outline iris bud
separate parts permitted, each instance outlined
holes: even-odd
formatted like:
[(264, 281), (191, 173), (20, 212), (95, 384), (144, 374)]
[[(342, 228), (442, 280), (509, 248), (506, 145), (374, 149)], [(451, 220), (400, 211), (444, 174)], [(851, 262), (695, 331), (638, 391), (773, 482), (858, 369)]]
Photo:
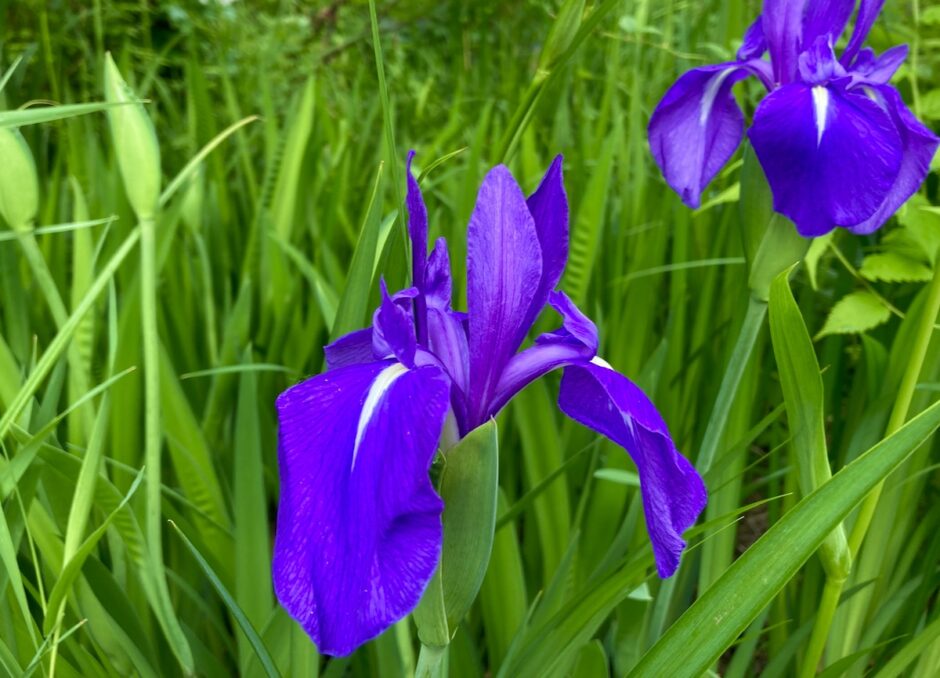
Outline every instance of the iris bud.
[(14, 230), (28, 230), (38, 214), (39, 201), (38, 176), (33, 156), (27, 143), (19, 131), (12, 128), (0, 128), (0, 199), (0, 215)]
[(122, 78), (110, 54), (106, 55), (104, 76), (105, 96), (107, 102), (126, 104), (108, 109), (108, 117), (115, 147), (115, 152), (129, 202), (138, 220), (151, 219), (155, 213), (159, 197), (161, 180), (159, 147), (152, 122), (141, 104)]
[(566, 0), (560, 9), (546, 39), (539, 61), (538, 68), (539, 72), (547, 72), (551, 70), (565, 51), (569, 48), (581, 24), (585, 4), (584, 0)]
[(438, 567), (414, 613), (420, 640), (425, 646), (438, 647), (446, 646), (472, 605), (481, 586), (490, 559), (495, 531), (498, 481), (498, 442), (495, 421), (491, 420), (470, 433), (446, 452), (438, 490), (445, 504), (443, 515), (443, 547)]

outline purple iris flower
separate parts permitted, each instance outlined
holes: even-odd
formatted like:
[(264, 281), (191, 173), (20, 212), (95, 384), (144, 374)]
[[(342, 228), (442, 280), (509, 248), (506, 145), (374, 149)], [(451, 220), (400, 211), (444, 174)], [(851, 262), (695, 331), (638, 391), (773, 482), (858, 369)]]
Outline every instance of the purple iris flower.
[[(734, 153), (744, 133), (744, 118), (732, 94), (732, 85), (749, 76), (756, 76), (769, 92), (757, 109), (748, 136), (772, 189), (775, 210), (790, 218), (804, 237), (820, 236), (840, 225), (857, 234), (868, 234), (879, 228), (918, 188), (926, 176), (939, 139), (913, 116), (889, 81), (908, 54), (904, 44), (877, 56), (862, 45), (885, 0), (861, 0), (851, 37), (838, 59), (833, 49), (854, 10), (856, 0), (765, 0), (762, 14), (747, 31), (736, 61), (689, 70), (669, 89), (654, 112), (649, 125), (650, 148), (667, 181), (689, 207), (698, 208), (702, 191)], [(769, 61), (762, 58), (769, 51)]]
[[(324, 654), (346, 655), (408, 614), (418, 603), (438, 563), (442, 542), (442, 505), (428, 474), (440, 440), (453, 442), (492, 417), (529, 383), (556, 368), (564, 367), (558, 404), (565, 414), (626, 448), (639, 470), (644, 510), (658, 571), (663, 578), (674, 574), (685, 544), (680, 534), (696, 520), (706, 501), (706, 488), (690, 463), (678, 453), (660, 414), (639, 388), (597, 356), (597, 328), (563, 292), (553, 291), (566, 265), (568, 244), (568, 211), (560, 156), (553, 161), (537, 191), (527, 199), (506, 166), (497, 166), (485, 177), (468, 228), (468, 313), (451, 309), (451, 278), (446, 240), (438, 239), (429, 257), (427, 214), (420, 190), (410, 171), (412, 152), (408, 159), (409, 233), (413, 248), (413, 287), (391, 295), (382, 283), (382, 300), (369, 328), (350, 333), (324, 348), (329, 370), (288, 389), (277, 398), (281, 489), (273, 567), (275, 587), (280, 603), (304, 627)], [(519, 351), (535, 320), (548, 304), (563, 318), (560, 329), (539, 336), (531, 346)]]

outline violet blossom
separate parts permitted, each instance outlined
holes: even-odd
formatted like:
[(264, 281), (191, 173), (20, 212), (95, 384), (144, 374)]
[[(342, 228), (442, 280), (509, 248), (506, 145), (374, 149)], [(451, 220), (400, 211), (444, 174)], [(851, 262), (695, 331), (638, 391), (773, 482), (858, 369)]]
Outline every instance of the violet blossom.
[(756, 110), (748, 135), (772, 190), (775, 210), (792, 219), (801, 235), (815, 238), (841, 226), (857, 234), (869, 234), (878, 228), (921, 186), (939, 142), (936, 136), (913, 116), (889, 81), (908, 55), (906, 45), (893, 47), (879, 56), (862, 46), (885, 0), (861, 0), (851, 36), (838, 59), (834, 48), (855, 9), (855, 0), (764, 0), (763, 13), (747, 31), (736, 61), (694, 68), (681, 76), (660, 101), (649, 123), (649, 144), (667, 182), (690, 208), (698, 208), (702, 191), (734, 153), (744, 134), (744, 117), (731, 92), (734, 84), (752, 75), (769, 91)]
[[(446, 241), (441, 237), (427, 256), (428, 225), (425, 204), (410, 168), (413, 153), (409, 155), (407, 203), (413, 255), (413, 286), (390, 296), (382, 283), (382, 300), (371, 327), (348, 334), (325, 348), (329, 370), (288, 389), (277, 398), (281, 490), (273, 565), (275, 589), (281, 603), (327, 655), (346, 655), (408, 614), (418, 604), (441, 554), (443, 505), (428, 474), (443, 435), (453, 441), (494, 417), (527, 384), (556, 368), (564, 367), (558, 405), (565, 414), (626, 448), (638, 467), (646, 521), (660, 577), (673, 575), (685, 544), (680, 534), (696, 520), (706, 502), (706, 487), (690, 463), (678, 453), (662, 418), (644, 392), (599, 357), (597, 328), (563, 292), (554, 291), (568, 259), (568, 211), (560, 156), (553, 161), (537, 191), (527, 199), (506, 166), (497, 166), (484, 179), (468, 228), (468, 313), (451, 309), (451, 276)], [(530, 347), (519, 350), (540, 313), (549, 304), (562, 318), (561, 328), (539, 336)]]

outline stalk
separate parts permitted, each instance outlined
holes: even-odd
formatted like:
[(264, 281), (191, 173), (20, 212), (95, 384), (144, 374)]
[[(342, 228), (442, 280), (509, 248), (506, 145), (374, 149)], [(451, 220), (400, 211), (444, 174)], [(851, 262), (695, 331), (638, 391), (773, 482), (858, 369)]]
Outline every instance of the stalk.
[(446, 675), (445, 669), (448, 650), (448, 646), (437, 647), (422, 644), (415, 672), (415, 678), (444, 678)]
[(759, 335), (767, 310), (767, 302), (750, 296), (746, 313), (727, 368), (722, 379), (718, 394), (709, 419), (698, 457), (697, 468), (701, 473), (707, 472), (712, 465), (729, 417), (731, 408), (738, 390), (746, 367)]
[[(927, 301), (916, 332), (910, 359), (904, 372), (897, 396), (887, 424), (884, 437), (889, 437), (903, 426), (906, 420), (931, 339), (936, 319), (940, 310), (940, 268), (935, 267), (928, 293)], [(827, 580), (819, 613), (804, 660), (801, 677), (814, 676), (829, 635), (834, 615), (845, 581)], [(853, 563), (856, 559), (874, 516), (885, 484), (884, 479), (868, 494), (861, 504), (858, 515), (848, 539), (848, 545)]]

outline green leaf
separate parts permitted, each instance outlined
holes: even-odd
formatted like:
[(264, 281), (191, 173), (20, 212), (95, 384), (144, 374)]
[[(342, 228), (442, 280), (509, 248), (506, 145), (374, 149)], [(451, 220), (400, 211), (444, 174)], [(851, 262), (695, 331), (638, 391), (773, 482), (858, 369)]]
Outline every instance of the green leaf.
[(724, 573), (675, 623), (645, 655), (634, 671), (635, 676), (699, 675), (711, 666), (760, 612), (796, 574), (827, 536), (870, 491), (913, 453), (940, 425), (940, 403), (935, 403), (896, 432), (845, 467), (830, 480), (801, 501), (775, 524), (737, 560)]
[[(444, 533), (441, 559), (435, 577), (440, 584), (432, 584), (414, 614), (421, 639), (425, 645), (440, 645), (443, 638), (449, 641), (459, 624), (470, 608), (482, 584), (492, 550), (495, 528), (498, 481), (498, 441), (495, 420), (491, 420), (470, 433), (444, 454), (444, 466), (441, 476), (439, 492), (445, 504), (443, 516)], [(440, 628), (441, 604), (445, 615), (447, 634), (443, 635)]]
[(114, 519), (124, 507), (137, 490), (144, 476), (142, 468), (138, 473), (129, 490), (120, 503), (107, 517), (99, 527), (90, 534), (63, 568), (60, 576), (50, 594), (47, 604), (47, 613), (44, 620), (43, 633), (47, 636), (53, 632), (57, 620), (59, 608), (63, 603), (75, 580), (78, 576), (85, 561), (99, 542)]
[(279, 678), (280, 675), (268, 650), (255, 629), (209, 564), (198, 550), (174, 522), (170, 521), (170, 525), (177, 533), (225, 604), (248, 639), (266, 674), (270, 678)]
[(41, 107), (8, 111), (0, 111), (0, 128), (17, 127), (60, 120), (94, 112), (99, 112), (140, 102), (132, 102), (96, 103), (73, 104), (57, 106)]
[[(789, 271), (783, 271), (773, 282), (770, 290), (769, 309), (770, 331), (786, 407), (792, 445), (796, 459), (802, 493), (806, 496), (831, 478), (826, 437), (824, 407), (824, 387), (812, 341), (789, 285)], [(826, 538), (819, 553), (828, 576), (840, 582), (846, 578), (851, 566), (851, 557), (842, 523)]]
[(818, 289), (817, 280), (817, 271), (819, 262), (822, 257), (828, 248), (829, 244), (832, 240), (835, 230), (823, 236), (813, 239), (804, 259), (804, 262), (811, 285), (814, 290)]
[(816, 339), (833, 334), (860, 334), (875, 328), (884, 323), (890, 318), (890, 311), (872, 291), (860, 290), (851, 293), (843, 298), (833, 306), (823, 327), (817, 335)]
[(871, 281), (896, 282), (921, 282), (930, 280), (932, 273), (930, 268), (922, 262), (894, 252), (887, 252), (871, 254), (865, 257), (859, 271), (864, 278)]

